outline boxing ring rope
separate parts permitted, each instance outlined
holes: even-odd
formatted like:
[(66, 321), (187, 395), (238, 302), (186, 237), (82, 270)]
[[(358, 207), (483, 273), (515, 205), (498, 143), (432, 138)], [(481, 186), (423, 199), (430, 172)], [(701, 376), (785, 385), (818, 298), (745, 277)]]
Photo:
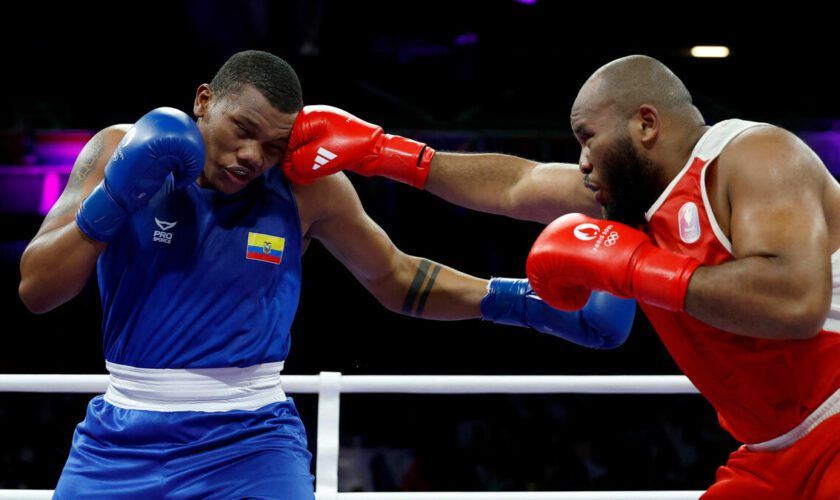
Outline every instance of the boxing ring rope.
[[(665, 500), (697, 500), (703, 491), (490, 492), (370, 492), (350, 493), (338, 492), (339, 417), (341, 393), (444, 394), (487, 394), (496, 393), (539, 394), (569, 393), (586, 394), (697, 394), (697, 389), (683, 376), (392, 376), (344, 375), (334, 372), (322, 372), (318, 375), (282, 375), (283, 387), (287, 393), (316, 393), (320, 396), (318, 406), (316, 476), (315, 488), (317, 500), (359, 500), (363, 499), (388, 500)], [(108, 375), (8, 375), (0, 375), (0, 392), (77, 393), (104, 393), (108, 384)], [(0, 499), (50, 499), (52, 490), (0, 490)]]

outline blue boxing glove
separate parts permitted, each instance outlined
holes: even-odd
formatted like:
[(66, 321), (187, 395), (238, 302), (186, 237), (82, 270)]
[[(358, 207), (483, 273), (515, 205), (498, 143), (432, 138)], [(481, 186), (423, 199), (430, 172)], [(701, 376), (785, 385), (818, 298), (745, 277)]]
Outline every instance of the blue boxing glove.
[(481, 300), (481, 311), (483, 319), (503, 324), (533, 328), (538, 331), (559, 337), (582, 346), (599, 349), (608, 349), (617, 347), (624, 343), (629, 334), (635, 316), (636, 304), (634, 300), (618, 298), (603, 292), (593, 292), (587, 303), (581, 310), (569, 312), (552, 308), (534, 293), (527, 279), (492, 278), (490, 282), (487, 295)]
[(170, 174), (174, 175), (177, 187), (181, 187), (193, 183), (203, 170), (205, 158), (204, 142), (197, 125), (188, 115), (176, 109), (163, 107), (155, 109), (140, 118), (121, 140), (116, 150), (105, 167), (103, 179), (82, 203), (76, 215), (76, 221), (81, 230), (92, 239), (104, 242), (110, 241), (131, 213), (147, 205), (149, 201), (161, 188)]

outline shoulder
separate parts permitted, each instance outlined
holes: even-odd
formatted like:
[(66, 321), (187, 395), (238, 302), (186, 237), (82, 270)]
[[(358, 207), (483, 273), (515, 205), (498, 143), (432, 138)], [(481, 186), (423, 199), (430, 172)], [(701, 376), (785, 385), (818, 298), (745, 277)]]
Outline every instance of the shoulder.
[(103, 129), (92, 137), (79, 154), (75, 162), (71, 178), (68, 184), (68, 189), (82, 188), (84, 184), (101, 181), (105, 166), (121, 140), (131, 126), (127, 124), (117, 124)]
[(133, 125), (134, 124), (115, 124), (101, 130), (97, 135), (101, 136), (103, 141), (107, 144), (112, 145), (114, 150), (119, 142)]
[(761, 125), (747, 130), (735, 137), (723, 150), (717, 160), (718, 168), (722, 180), (728, 184), (746, 182), (789, 182), (794, 179), (800, 182), (810, 178), (822, 179), (823, 164), (817, 155), (804, 142), (791, 132), (773, 125)]
[(80, 154), (80, 158), (96, 158), (103, 168), (119, 143), (131, 127), (131, 124), (115, 124), (100, 130), (87, 144)]
[(802, 164), (806, 165), (813, 161), (818, 159), (813, 151), (800, 139), (789, 131), (773, 125), (764, 124), (746, 130), (734, 138), (722, 151), (719, 158), (719, 163), (733, 163), (754, 164), (758, 163), (771, 164), (783, 163), (790, 167)]

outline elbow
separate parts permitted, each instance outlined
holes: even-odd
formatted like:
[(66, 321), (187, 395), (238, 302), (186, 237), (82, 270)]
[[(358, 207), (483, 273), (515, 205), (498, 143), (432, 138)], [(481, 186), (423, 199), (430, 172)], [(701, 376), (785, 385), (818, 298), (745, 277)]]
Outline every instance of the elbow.
[(366, 281), (362, 281), (363, 285), (378, 303), (386, 309), (392, 312), (400, 314), (411, 315), (411, 308), (406, 309), (404, 301), (400, 299), (400, 295), (395, 289), (391, 276), (387, 276), (374, 280)]
[(410, 316), (418, 316), (416, 309), (417, 295), (411, 287), (416, 276), (420, 259), (408, 256), (397, 250), (390, 265), (382, 269), (379, 275), (360, 280), (364, 286), (379, 303), (386, 309), (395, 313)]
[(822, 330), (822, 323), (816, 324), (804, 320), (802, 321), (789, 323), (781, 334), (777, 338), (781, 340), (807, 340), (816, 337), (818, 333)]
[(829, 311), (830, 302), (821, 300), (803, 300), (796, 301), (787, 309), (779, 320), (780, 331), (782, 339), (804, 340), (810, 339), (816, 336), (822, 330)]
[(18, 289), (18, 294), (25, 307), (31, 312), (37, 314), (45, 313), (51, 309), (45, 302), (44, 297), (38, 293), (39, 288), (37, 285), (37, 276), (34, 270), (37, 269), (30, 264), (29, 254), (30, 248), (28, 247), (24, 252), (21, 258), (20, 265), (20, 275), (21, 277)]
[(387, 310), (398, 314), (411, 315), (411, 311), (404, 309), (403, 304), (399, 302), (392, 297), (388, 295), (383, 294), (381, 295), (374, 292), (373, 294), (376, 300)]
[(815, 337), (822, 331), (824, 324), (825, 318), (824, 316), (820, 318), (808, 317), (800, 318), (796, 323), (791, 325), (788, 338), (792, 339), (807, 340)]
[(50, 306), (44, 298), (38, 295), (31, 284), (31, 280), (22, 279), (18, 289), (19, 296), (27, 309), (34, 314), (42, 314), (50, 311), (53, 307)]
[(27, 309), (34, 314), (42, 314), (51, 311), (74, 296), (79, 290), (71, 291), (69, 296), (64, 293), (59, 289), (55, 289), (47, 282), (36, 276), (32, 276), (22, 273), (22, 278), (18, 288), (18, 293), (21, 300)]

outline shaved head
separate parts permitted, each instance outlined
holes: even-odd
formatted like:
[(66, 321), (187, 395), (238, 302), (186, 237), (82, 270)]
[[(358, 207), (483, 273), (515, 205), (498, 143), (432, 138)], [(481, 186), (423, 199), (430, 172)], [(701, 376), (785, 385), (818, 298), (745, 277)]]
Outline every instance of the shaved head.
[(640, 55), (631, 55), (611, 62), (600, 68), (589, 78), (580, 91), (579, 98), (596, 99), (602, 104), (613, 106), (616, 113), (625, 116), (630, 116), (643, 104), (653, 105), (662, 112), (672, 114), (695, 113), (696, 109), (692, 103), (692, 97), (683, 83), (672, 71), (659, 61), (651, 57)]
[(615, 60), (599, 68), (581, 87), (571, 111), (571, 127), (582, 148), (579, 163), (587, 187), (595, 192), (607, 218), (635, 226), (645, 223), (645, 213), (673, 177), (673, 169), (679, 169), (684, 156), (688, 155), (705, 128), (702, 115), (693, 104), (691, 95), (681, 80), (661, 62), (648, 56), (632, 55)]

